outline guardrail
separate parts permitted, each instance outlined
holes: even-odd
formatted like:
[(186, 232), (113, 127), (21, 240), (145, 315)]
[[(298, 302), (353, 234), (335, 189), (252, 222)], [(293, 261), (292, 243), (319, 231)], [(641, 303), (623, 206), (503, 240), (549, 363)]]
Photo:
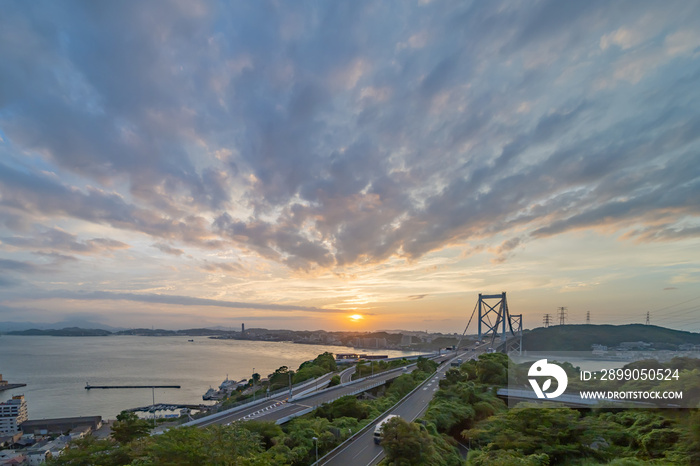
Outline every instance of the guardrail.
[[(342, 394), (321, 403), (316, 403), (311, 407), (284, 417), (276, 421), (277, 426), (278, 425), (285, 423), (294, 418), (302, 416), (311, 412), (319, 407), (320, 405), (329, 403), (346, 396), (350, 396), (367, 391), (373, 388), (386, 384), (388, 380), (378, 380), (374, 383), (369, 385), (361, 387), (351, 392)], [(355, 384), (362, 382), (372, 377), (367, 377), (349, 382), (336, 386), (336, 387), (340, 388)], [(299, 400), (311, 397), (314, 394), (308, 394), (308, 396), (303, 396), (297, 399)], [(381, 373), (386, 374), (387, 372)]]
[(281, 418), (275, 422), (278, 425), (284, 424), (294, 418), (302, 416), (309, 413), (313, 411), (317, 407), (311, 407), (296, 413), (294, 413), (288, 416)]
[(429, 381), (438, 371), (434, 371), (422, 382), (395, 404), (377, 417), (371, 422), (347, 439), (345, 441), (329, 452), (312, 465), (313, 466), (321, 465), (326, 463), (336, 455), (350, 443), (370, 429), (375, 427), (378, 421), (384, 418), (397, 408), (419, 389)]
[[(183, 424), (180, 426), (195, 426), (200, 424), (218, 419), (259, 404), (269, 400), (273, 396), (289, 391), (289, 387), (275, 392), (271, 392), (270, 396), (266, 396), (254, 401), (244, 400), (241, 404), (225, 410), (216, 412)], [(321, 379), (329, 374), (324, 374), (323, 376), (296, 384), (292, 388), (293, 390), (316, 384), (318, 379)]]
[[(368, 376), (340, 384), (333, 387), (330, 389), (338, 389), (363, 382), (370, 379), (375, 378), (389, 374), (393, 372), (403, 371), (404, 368), (408, 368), (416, 365), (414, 364), (403, 366), (379, 373), (372, 376)], [(368, 390), (382, 384), (386, 383), (386, 380), (367, 388), (363, 388), (349, 394), (338, 397), (333, 399), (334, 400), (339, 398), (343, 396), (350, 396), (351, 394), (355, 394)], [(305, 395), (300, 397), (294, 397), (294, 401), (299, 401), (306, 398), (313, 396), (310, 392)]]

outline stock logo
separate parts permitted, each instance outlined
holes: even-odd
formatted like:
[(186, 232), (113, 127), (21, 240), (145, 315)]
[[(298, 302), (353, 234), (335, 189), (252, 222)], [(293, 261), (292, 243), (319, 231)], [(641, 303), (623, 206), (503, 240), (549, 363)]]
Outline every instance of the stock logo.
[[(548, 377), (540, 388), (537, 379), (528, 379), (538, 398), (555, 398), (564, 393), (568, 383), (568, 378), (566, 372), (559, 365), (547, 363), (547, 359), (541, 359), (532, 364), (528, 372), (528, 376), (533, 377)], [(550, 393), (546, 391), (551, 387), (552, 378), (556, 379), (558, 385), (556, 390)]]

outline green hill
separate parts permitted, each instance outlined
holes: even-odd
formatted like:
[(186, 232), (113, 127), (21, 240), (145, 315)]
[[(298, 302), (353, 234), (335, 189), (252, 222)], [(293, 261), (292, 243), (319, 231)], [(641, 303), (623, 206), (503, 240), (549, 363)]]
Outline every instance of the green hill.
[(593, 344), (597, 344), (614, 347), (623, 342), (632, 342), (641, 341), (653, 344), (655, 349), (677, 349), (678, 345), (685, 344), (700, 344), (700, 333), (681, 331), (651, 325), (635, 324), (627, 325), (562, 325), (545, 328), (536, 328), (523, 334), (523, 348), (532, 351), (590, 351)]

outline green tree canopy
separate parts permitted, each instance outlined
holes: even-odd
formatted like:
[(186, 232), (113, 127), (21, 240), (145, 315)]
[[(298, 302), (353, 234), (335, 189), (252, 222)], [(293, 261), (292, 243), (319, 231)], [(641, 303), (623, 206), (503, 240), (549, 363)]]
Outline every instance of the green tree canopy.
[(398, 417), (392, 419), (382, 427), (383, 437), (381, 444), (384, 449), (386, 456), (386, 460), (389, 464), (400, 465), (415, 465), (438, 464), (434, 462), (435, 458), (435, 450), (429, 435), (426, 430), (416, 423), (410, 423)]
[(139, 418), (134, 412), (122, 411), (117, 417), (116, 421), (112, 427), (112, 437), (118, 442), (122, 444), (128, 443), (134, 440), (145, 436), (149, 434), (152, 425), (147, 421)]

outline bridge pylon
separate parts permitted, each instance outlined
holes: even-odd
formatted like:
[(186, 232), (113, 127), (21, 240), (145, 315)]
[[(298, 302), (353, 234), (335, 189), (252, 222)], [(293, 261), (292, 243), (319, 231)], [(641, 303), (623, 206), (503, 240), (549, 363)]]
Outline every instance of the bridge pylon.
[(502, 345), (505, 352), (514, 351), (522, 352), (522, 314), (512, 315), (509, 312), (506, 297), (506, 291), (500, 294), (486, 295), (480, 293), (478, 303), (478, 337), (479, 341), (483, 341), (490, 336), (491, 340), (491, 347), (494, 348), (495, 339), (498, 335), (500, 339), (499, 347)]

